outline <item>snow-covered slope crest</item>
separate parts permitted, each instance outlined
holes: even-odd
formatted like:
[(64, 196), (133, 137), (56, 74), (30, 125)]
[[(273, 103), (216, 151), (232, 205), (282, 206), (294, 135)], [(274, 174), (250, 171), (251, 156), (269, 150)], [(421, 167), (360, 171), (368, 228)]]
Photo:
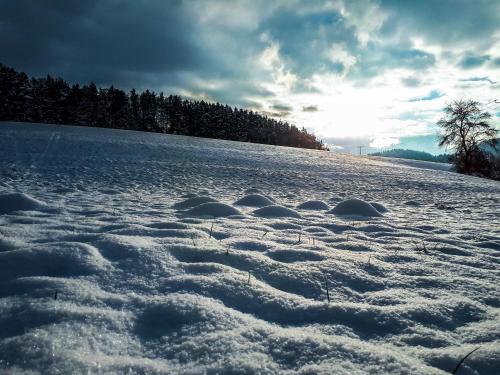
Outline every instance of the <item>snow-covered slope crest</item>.
[(274, 205), (274, 202), (272, 200), (265, 196), (260, 194), (250, 194), (241, 198), (235, 202), (235, 205), (245, 206), (258, 207), (262, 207), (272, 205)]
[(330, 208), (329, 207), (325, 202), (317, 200), (311, 200), (302, 203), (297, 206), (298, 209), (307, 210), (327, 210)]
[[(500, 228), (495, 224), (500, 210), (500, 185), (496, 182), (435, 170), (412, 168), (346, 155), (250, 144), (104, 129), (0, 123), (0, 373), (15, 374), (131, 373), (136, 374), (208, 373), (359, 374), (449, 374), (466, 354), (479, 347), (461, 366), (457, 374), (497, 374), (500, 367)], [(331, 214), (326, 211), (356, 198), (364, 203), (347, 205), (347, 214)], [(380, 215), (368, 216), (352, 212), (361, 207), (376, 210)], [(243, 206), (235, 203), (257, 193), (270, 201), (250, 197)]]

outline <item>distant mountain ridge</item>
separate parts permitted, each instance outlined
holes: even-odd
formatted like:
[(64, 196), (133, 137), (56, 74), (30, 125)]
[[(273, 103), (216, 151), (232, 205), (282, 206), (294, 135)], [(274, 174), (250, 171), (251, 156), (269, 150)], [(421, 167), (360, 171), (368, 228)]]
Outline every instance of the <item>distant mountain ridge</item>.
[(396, 158), (400, 158), (416, 160), (445, 163), (450, 163), (452, 155), (448, 154), (442, 154), (436, 156), (426, 152), (406, 149), (392, 149), (390, 150), (368, 154), (371, 156), (389, 157)]

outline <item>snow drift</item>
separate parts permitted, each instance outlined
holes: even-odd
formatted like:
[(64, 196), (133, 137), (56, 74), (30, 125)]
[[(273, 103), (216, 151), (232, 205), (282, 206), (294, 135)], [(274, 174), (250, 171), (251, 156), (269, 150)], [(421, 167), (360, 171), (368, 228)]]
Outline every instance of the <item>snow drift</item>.
[(14, 193), (0, 193), (0, 214), (5, 214), (10, 213), (14, 211), (25, 211), (42, 210), (47, 208), (46, 204), (28, 195), (23, 193), (16, 192)]
[(253, 211), (253, 214), (257, 216), (271, 218), (281, 217), (285, 217), (300, 218), (301, 216), (296, 211), (289, 208), (278, 205), (267, 206)]
[(328, 211), (328, 213), (337, 215), (346, 216), (355, 216), (374, 217), (381, 216), (381, 213), (374, 207), (369, 203), (359, 199), (354, 198), (352, 199), (344, 200), (336, 205), (332, 210)]
[(329, 207), (325, 202), (317, 200), (312, 200), (301, 203), (297, 207), (298, 209), (307, 210), (319, 210), (319, 211), (323, 210), (327, 210), (330, 208)]
[(187, 199), (181, 202), (179, 202), (173, 205), (173, 208), (178, 209), (186, 209), (190, 208), (206, 203), (214, 203), (218, 201), (208, 196), (195, 196)]
[(209, 203), (204, 203), (196, 206), (184, 212), (184, 214), (188, 216), (198, 216), (221, 217), (225, 217), (235, 215), (241, 215), (241, 212), (235, 208), (229, 205), (222, 203), (216, 203), (213, 202)]

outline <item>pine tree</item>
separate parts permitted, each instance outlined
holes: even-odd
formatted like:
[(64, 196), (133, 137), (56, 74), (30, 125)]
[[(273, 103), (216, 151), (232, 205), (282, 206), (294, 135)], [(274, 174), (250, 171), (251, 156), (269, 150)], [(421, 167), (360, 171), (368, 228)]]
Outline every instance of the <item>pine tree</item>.
[(135, 89), (130, 90), (129, 98), (130, 108), (128, 124), (128, 128), (133, 129), (139, 129), (141, 121), (141, 113), (140, 108), (139, 97)]

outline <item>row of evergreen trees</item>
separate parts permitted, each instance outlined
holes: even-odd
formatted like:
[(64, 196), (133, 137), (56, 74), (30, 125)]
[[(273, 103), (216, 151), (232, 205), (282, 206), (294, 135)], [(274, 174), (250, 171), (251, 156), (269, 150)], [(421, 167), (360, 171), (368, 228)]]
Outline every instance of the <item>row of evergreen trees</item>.
[(54, 78), (49, 75), (45, 78), (30, 78), (25, 74), (0, 64), (0, 121), (22, 121), (40, 123), (65, 124), (136, 130), (259, 143), (315, 149), (327, 149), (315, 136), (286, 122), (278, 121), (248, 110), (235, 108), (217, 103), (210, 103), (203, 101), (186, 100), (176, 95), (165, 96), (148, 90), (138, 93), (133, 89), (128, 93), (113, 87), (99, 88), (93, 83), (84, 86), (70, 85), (61, 78)]

